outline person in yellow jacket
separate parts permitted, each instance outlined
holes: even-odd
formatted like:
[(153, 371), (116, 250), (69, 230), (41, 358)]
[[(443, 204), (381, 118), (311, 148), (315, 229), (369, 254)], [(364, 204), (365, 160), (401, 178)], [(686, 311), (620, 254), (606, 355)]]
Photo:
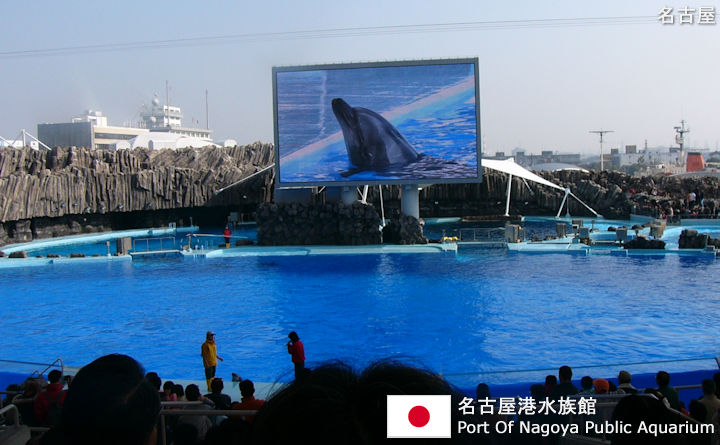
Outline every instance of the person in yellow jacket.
[(203, 361), (208, 391), (211, 391), (211, 383), (215, 376), (216, 368), (218, 360), (223, 361), (223, 358), (217, 355), (217, 352), (215, 340), (215, 334), (211, 331), (206, 332), (206, 340), (201, 347), (201, 354)]

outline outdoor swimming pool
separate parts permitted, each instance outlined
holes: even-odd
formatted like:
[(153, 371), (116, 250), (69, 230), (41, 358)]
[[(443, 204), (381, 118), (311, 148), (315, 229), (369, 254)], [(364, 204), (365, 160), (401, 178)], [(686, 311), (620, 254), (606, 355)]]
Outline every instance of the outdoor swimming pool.
[[(677, 256), (541, 255), (508, 254), (504, 249), (477, 249), (462, 247), (457, 253), (345, 255), (286, 257), (249, 257), (70, 264), (1, 269), (3, 359), (49, 362), (61, 356), (66, 364), (80, 366), (108, 352), (128, 353), (165, 378), (204, 379), (199, 347), (207, 330), (215, 330), (222, 362), (217, 373), (229, 381), (231, 371), (260, 382), (290, 379), (293, 369), (284, 345), (291, 330), (297, 331), (305, 344), (309, 365), (339, 358), (357, 366), (385, 357), (400, 358), (430, 367), (458, 385), (471, 386), (479, 380), (501, 382), (517, 380), (517, 375), (472, 374), (477, 372), (553, 368), (566, 363), (574, 367), (716, 356), (720, 346), (716, 328), (720, 304), (717, 294), (720, 282), (720, 263), (712, 257)], [(634, 371), (657, 372), (658, 365), (634, 367)]]

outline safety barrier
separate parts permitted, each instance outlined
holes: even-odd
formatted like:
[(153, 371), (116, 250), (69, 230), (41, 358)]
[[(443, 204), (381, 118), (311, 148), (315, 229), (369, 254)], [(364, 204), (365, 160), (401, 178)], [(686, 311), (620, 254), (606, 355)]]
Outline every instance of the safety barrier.
[(64, 375), (64, 366), (63, 362), (61, 358), (58, 358), (51, 363), (46, 363), (32, 362), (12, 360), (0, 359), (0, 363), (7, 363), (21, 365), (46, 366), (41, 370), (36, 370), (32, 371), (28, 378), (44, 375), (46, 372), (52, 368), (59, 368)]
[(12, 426), (19, 429), (20, 423), (20, 416), (18, 408), (14, 404), (10, 404), (0, 409), (0, 416), (4, 416), (6, 412), (7, 413), (11, 413), (13, 418), (13, 422)]
[[(156, 251), (175, 250), (175, 244), (176, 240), (175, 237), (151, 237), (149, 238), (141, 238), (133, 240), (133, 252), (146, 252), (150, 251), (150, 241), (155, 242), (159, 241), (160, 245), (160, 249), (152, 249)], [(139, 251), (137, 247), (138, 243), (142, 244), (144, 241), (145, 245), (145, 251)]]
[[(217, 245), (225, 243), (225, 236), (221, 234), (187, 234), (187, 246), (196, 250), (207, 250), (218, 247)], [(230, 236), (228, 237), (231, 241), (236, 240), (249, 240), (249, 238), (242, 236)]]
[(229, 410), (201, 409), (179, 409), (176, 407), (189, 406), (194, 406), (203, 405), (203, 402), (197, 401), (178, 401), (176, 402), (161, 402), (162, 408), (160, 412), (160, 421), (159, 432), (161, 445), (167, 445), (166, 428), (166, 421), (165, 416), (221, 416), (234, 417), (254, 415), (257, 413), (257, 410)]
[(504, 241), (504, 228), (485, 228), (479, 227), (477, 228), (466, 228), (456, 229), (456, 231), (459, 241), (470, 242)]

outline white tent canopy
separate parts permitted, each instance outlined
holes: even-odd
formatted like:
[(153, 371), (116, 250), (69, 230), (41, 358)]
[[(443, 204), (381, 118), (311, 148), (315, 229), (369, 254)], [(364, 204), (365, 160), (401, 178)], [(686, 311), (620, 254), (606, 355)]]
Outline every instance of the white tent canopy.
[(533, 173), (514, 162), (514, 158), (508, 158), (510, 159), (502, 160), (482, 159), (482, 166), (488, 168), (506, 173), (510, 175), (519, 177), (551, 187), (562, 190), (564, 190), (564, 188), (553, 183)]
[[(569, 188), (564, 188), (545, 179), (533, 173), (514, 162), (514, 158), (509, 158), (504, 160), (482, 159), (482, 166), (493, 170), (500, 171), (509, 175), (506, 197), (506, 205), (505, 216), (509, 216), (510, 193), (511, 191), (512, 177), (515, 176), (550, 187), (565, 191), (565, 195), (558, 211), (558, 218), (567, 200), (568, 196), (572, 196), (595, 215), (599, 215), (595, 211), (571, 192)], [(569, 205), (568, 207), (568, 216), (569, 214)]]

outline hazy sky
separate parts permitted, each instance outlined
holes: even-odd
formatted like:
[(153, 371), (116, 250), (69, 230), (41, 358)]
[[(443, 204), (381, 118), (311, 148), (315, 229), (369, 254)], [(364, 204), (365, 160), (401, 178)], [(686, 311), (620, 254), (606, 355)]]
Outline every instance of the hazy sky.
[[(171, 85), (170, 102), (183, 108), (186, 127), (194, 119), (205, 125), (205, 89), (209, 89), (210, 125), (216, 140), (235, 139), (240, 143), (273, 141), (271, 68), (275, 66), (437, 58), (478, 57), (480, 65), (480, 100), (482, 139), (487, 152), (506, 151), (520, 145), (528, 151), (599, 152), (598, 138), (588, 130), (609, 129), (606, 148), (627, 144), (668, 146), (674, 143), (673, 127), (682, 119), (689, 121), (689, 145), (720, 149), (720, 25), (679, 24), (678, 9), (715, 5), (705, 0), (681, 3), (649, 1), (530, 1), (496, 2), (473, 0), (367, 0), (363, 2), (305, 0), (187, 2), (139, 1), (102, 2), (0, 1), (4, 26), (0, 46), (2, 109), (0, 113), (0, 136), (13, 139), (23, 127), (35, 135), (37, 122), (65, 122), (89, 108), (103, 111), (112, 126), (137, 121), (140, 107), (158, 93), (164, 103), (166, 79)], [(629, 25), (618, 19), (602, 25), (590, 24), (598, 20), (574, 20), (565, 25), (547, 21), (543, 27), (525, 20), (601, 18), (611, 17), (646, 17)], [(190, 45), (171, 44), (163, 47), (150, 41), (243, 35), (250, 38), (190, 40)], [(101, 44), (97, 51), (75, 49), (67, 53), (34, 54), (30, 51)], [(656, 18), (663, 7), (674, 7), (676, 25), (662, 25)], [(258, 34), (313, 30), (305, 38)], [(144, 42), (141, 48), (113, 50), (111, 45)], [(412, 26), (402, 33), (388, 26), (435, 25), (422, 30)], [(377, 29), (329, 32), (325, 30), (372, 27)], [(476, 22), (520, 21), (516, 23), (481, 25)], [(439, 25), (459, 23), (477, 23), (468, 27)]]

